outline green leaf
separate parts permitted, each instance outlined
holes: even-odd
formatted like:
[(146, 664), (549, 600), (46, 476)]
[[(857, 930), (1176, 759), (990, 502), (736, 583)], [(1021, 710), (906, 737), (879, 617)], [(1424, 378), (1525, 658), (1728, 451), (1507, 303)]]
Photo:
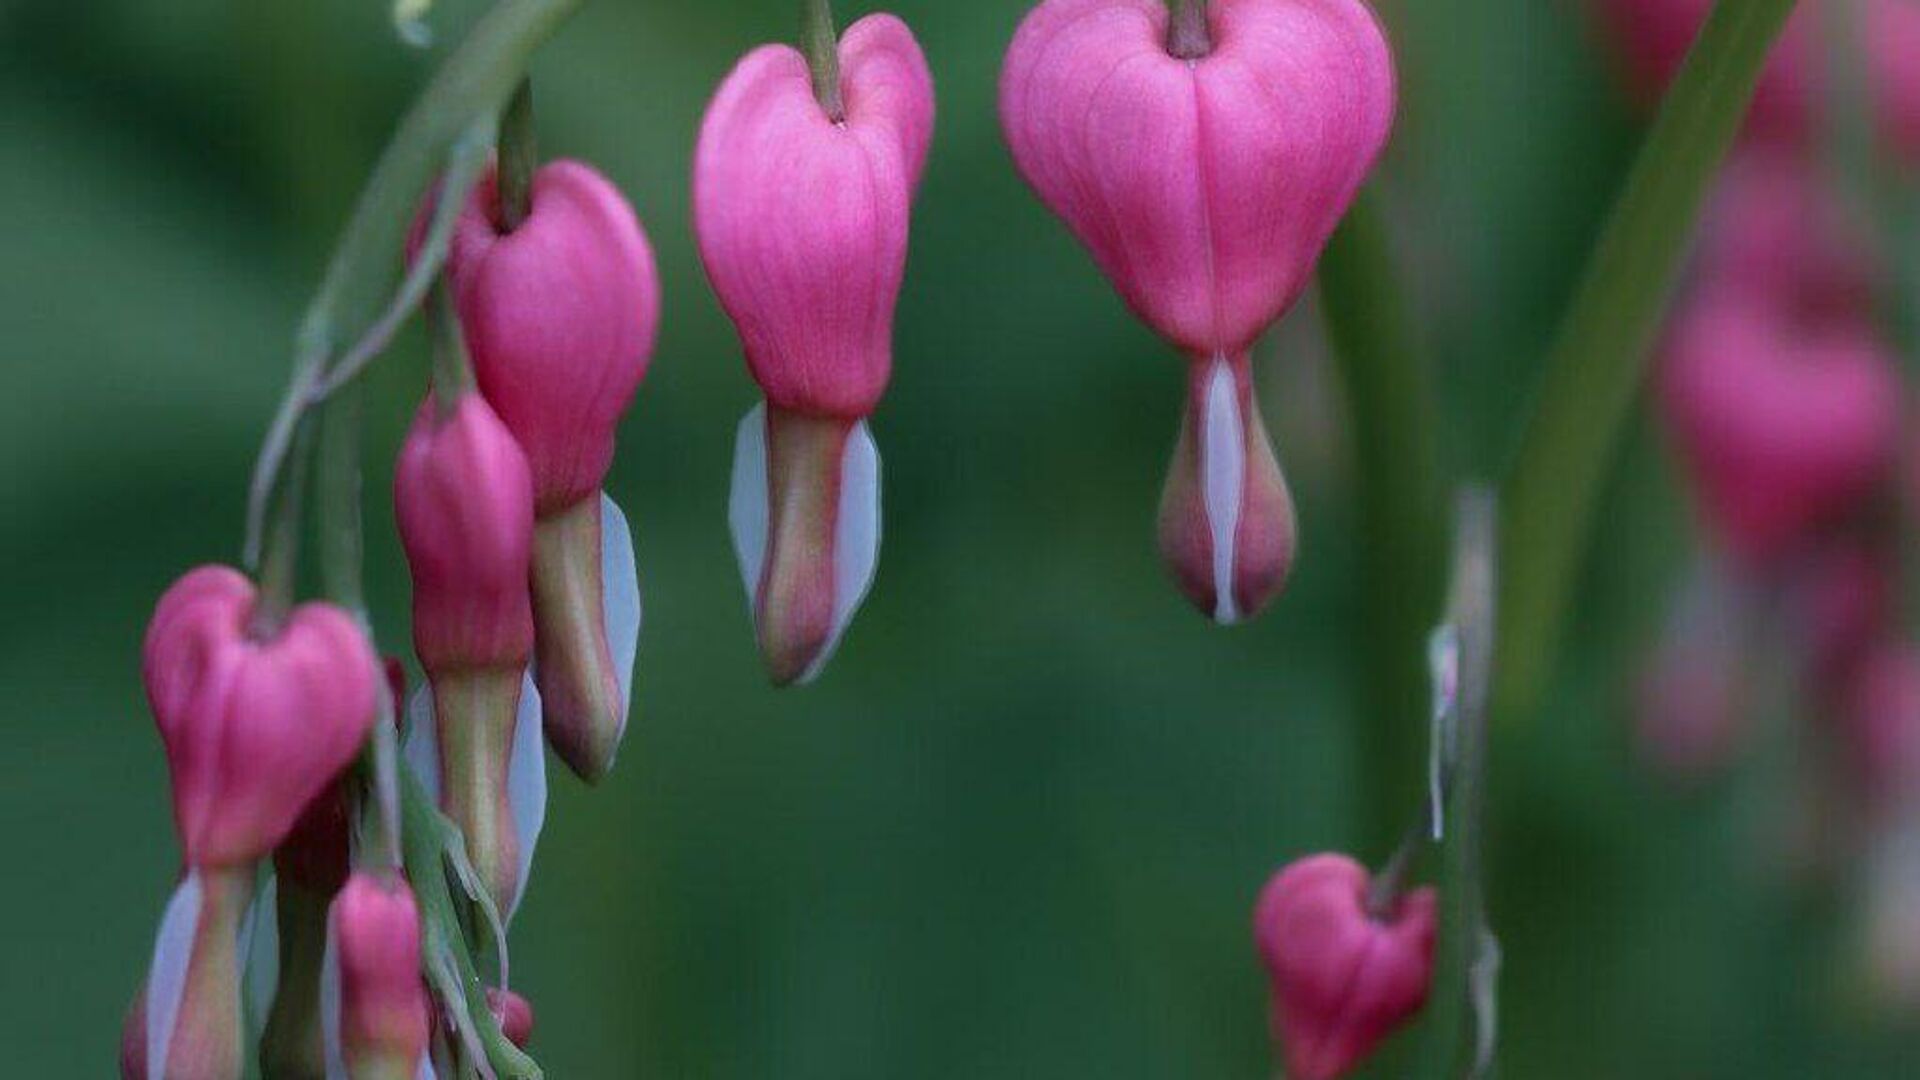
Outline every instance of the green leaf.
[(1547, 358), (1543, 384), (1507, 485), (1501, 535), (1507, 563), (1501, 584), (1495, 710), (1502, 715), (1524, 712), (1537, 700), (1552, 667), (1570, 591), (1615, 443), (1633, 404), (1649, 349), (1709, 183), (1737, 134), (1765, 59), (1793, 7), (1793, 0), (1720, 0), (1661, 106)]

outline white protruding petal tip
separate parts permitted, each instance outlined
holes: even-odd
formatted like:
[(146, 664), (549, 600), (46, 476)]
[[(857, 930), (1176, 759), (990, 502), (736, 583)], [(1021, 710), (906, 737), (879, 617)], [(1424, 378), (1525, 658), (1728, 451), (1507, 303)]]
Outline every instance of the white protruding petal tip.
[(434, 700), (430, 686), (424, 685), (417, 687), (407, 706), (407, 729), (401, 755), (419, 779), (429, 799), (437, 806), (441, 796), (441, 765), (437, 742)]
[(638, 639), (643, 621), (642, 598), (637, 575), (637, 562), (629, 523), (620, 508), (603, 491), (601, 521), (603, 611), (608, 637), (609, 652), (620, 680), (621, 702), (620, 726), (622, 734), (631, 711), (633, 675)]
[(798, 681), (802, 686), (814, 680), (835, 653), (843, 635), (871, 587), (876, 571), (882, 528), (881, 503), (881, 464), (878, 449), (865, 420), (858, 422), (848, 436), (843, 453), (840, 498), (837, 510), (834, 558), (834, 618), (830, 638)]
[(739, 570), (746, 593), (749, 612), (757, 619), (757, 595), (766, 555), (770, 519), (768, 481), (766, 404), (762, 402), (749, 411), (738, 426), (729, 497), (729, 522)]
[(1237, 536), (1245, 490), (1246, 462), (1245, 432), (1233, 370), (1224, 358), (1214, 358), (1209, 369), (1200, 445), (1203, 496), (1210, 531), (1215, 599), (1214, 621), (1229, 626), (1241, 620), (1234, 596)]
[(501, 917), (510, 920), (526, 890), (537, 843), (546, 815), (548, 792), (541, 700), (530, 670), (523, 678), (507, 780), (507, 793), (518, 842), (518, 871), (514, 893)]
[(164, 912), (157, 936), (148, 980), (146, 1004), (146, 1045), (149, 1076), (162, 1077), (166, 1074), (172, 1039), (185, 988), (204, 900), (204, 887), (199, 870), (192, 870), (177, 886)]
[(325, 942), (320, 980), (320, 1007), (322, 1030), (322, 1048), (327, 1080), (349, 1080), (345, 1065), (341, 1036), (341, 984), (336, 939), (331, 919), (329, 919)]
[(279, 970), (279, 948), (277, 914), (277, 877), (269, 872), (251, 904), (243, 948), (246, 963), (244, 981), (248, 1011), (248, 1030), (256, 1041), (262, 1032), (276, 995)]

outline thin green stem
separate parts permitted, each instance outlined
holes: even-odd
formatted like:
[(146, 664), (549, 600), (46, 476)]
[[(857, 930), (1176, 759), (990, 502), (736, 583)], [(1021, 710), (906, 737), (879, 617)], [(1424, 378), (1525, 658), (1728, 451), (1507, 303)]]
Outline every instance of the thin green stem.
[(418, 202), (460, 137), (477, 122), (495, 118), (525, 73), (529, 57), (583, 0), (504, 0), (484, 15), (411, 108), (388, 145), (363, 191), (297, 335), (295, 373), (256, 463), (250, 493), (244, 557), (249, 567), (257, 564), (267, 510), (280, 483), (295, 427), (313, 403), (337, 348), (362, 339), (376, 326), (402, 278), (400, 254)]
[(1418, 798), (1429, 691), (1424, 642), (1439, 613), (1445, 548), (1444, 497), (1438, 460), (1438, 407), (1430, 371), (1419, 348), (1394, 265), (1391, 242), (1375, 196), (1364, 192), (1329, 244), (1319, 268), (1323, 316), (1342, 384), (1354, 454), (1356, 495), (1359, 503), (1362, 605), (1357, 655), (1367, 658), (1356, 671), (1366, 717), (1361, 751), (1363, 822), (1358, 847), (1371, 851), (1392, 843), (1412, 801)]
[(1659, 111), (1547, 357), (1543, 384), (1508, 483), (1502, 525), (1508, 570), (1502, 577), (1499, 656), (1493, 701), (1500, 715), (1532, 709), (1550, 675), (1573, 582), (1615, 442), (1633, 404), (1645, 361), (1708, 184), (1737, 134), (1761, 67), (1793, 7), (1793, 0), (1720, 0)]
[(258, 597), (249, 623), (249, 635), (256, 640), (269, 640), (278, 635), (294, 605), (298, 582), (301, 546), (300, 541), (305, 509), (306, 463), (313, 439), (313, 424), (298, 425), (292, 439), (292, 453), (295, 465), (276, 505), (267, 537), (265, 553), (258, 566)]
[(473, 389), (474, 383), (462, 326), (452, 300), (450, 288), (444, 281), (434, 287), (429, 303), (428, 318), (432, 340), (432, 366), (434, 395), (441, 418), (449, 415), (461, 396)]
[(364, 547), (362, 512), (362, 470), (361, 465), (364, 394), (358, 386), (331, 399), (320, 412), (316, 485), (317, 549), (323, 594), (331, 601), (364, 620), (366, 609), (363, 582)]
[(1204, 58), (1212, 52), (1213, 44), (1208, 18), (1208, 0), (1170, 0), (1171, 10), (1166, 43), (1167, 52), (1178, 59), (1193, 60)]
[(538, 155), (530, 78), (523, 78), (509, 101), (500, 123), (498, 146), (498, 225), (503, 232), (515, 231), (530, 215), (533, 178), (538, 166)]
[(802, 44), (809, 68), (815, 97), (832, 121), (839, 123), (845, 119), (845, 107), (840, 84), (837, 32), (829, 0), (802, 0)]
[[(1475, 985), (1476, 968), (1487, 961), (1491, 938), (1487, 927), (1482, 869), (1486, 780), (1487, 705), (1492, 672), (1498, 570), (1497, 507), (1490, 491), (1469, 488), (1458, 501), (1452, 592), (1447, 617), (1459, 644), (1459, 691), (1450, 731), (1441, 733), (1443, 752), (1450, 750), (1440, 884), (1441, 920), (1435, 976), (1428, 998), (1428, 1043), (1419, 1076), (1448, 1080), (1460, 1074), (1469, 1009), (1477, 1013), (1482, 1034), (1475, 1058), (1487, 1057), (1493, 1021), (1488, 1003), (1480, 1002)], [(1487, 1062), (1482, 1060), (1466, 1075), (1478, 1075)]]

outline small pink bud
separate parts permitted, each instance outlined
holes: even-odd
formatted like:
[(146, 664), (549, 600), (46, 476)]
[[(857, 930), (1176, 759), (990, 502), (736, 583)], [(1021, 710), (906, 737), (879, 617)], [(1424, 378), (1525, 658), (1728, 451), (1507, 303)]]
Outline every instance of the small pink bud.
[(1661, 403), (1697, 493), (1706, 522), (1733, 556), (1762, 570), (1806, 544), (1813, 533), (1856, 510), (1888, 475), (1900, 425), (1901, 390), (1895, 361), (1869, 324), (1848, 319), (1802, 321), (1772, 299), (1738, 289), (1707, 287), (1689, 303), (1671, 328), (1658, 380)]
[(1438, 905), (1432, 888), (1418, 888), (1398, 900), (1391, 911), (1378, 916), (1368, 910), (1370, 879), (1367, 869), (1343, 855), (1322, 854), (1295, 861), (1275, 876), (1262, 892), (1256, 912), (1256, 941), (1274, 990), (1273, 1029), (1281, 1042), (1290, 1080), (1329, 1080), (1344, 1075), (1422, 1008), (1431, 985)]
[(269, 637), (254, 636), (255, 588), (243, 575), (226, 567), (206, 566), (187, 573), (161, 598), (147, 632), (142, 666), (148, 697), (167, 751), (173, 789), (174, 817), (189, 866), (246, 864), (267, 854), (286, 836), (307, 806), (350, 761), (364, 740), (375, 714), (379, 667), (365, 635), (352, 617), (330, 604), (310, 603), (296, 607)]
[(891, 376), (893, 315), (905, 268), (911, 203), (926, 160), (934, 110), (931, 78), (918, 45), (903, 21), (881, 13), (850, 25), (838, 43), (843, 117), (830, 116), (814, 95), (807, 61), (794, 48), (773, 44), (751, 51), (726, 77), (708, 110), (697, 145), (693, 179), (695, 232), (708, 277), (740, 335), (750, 371), (768, 400), (741, 424), (729, 517), (763, 655), (776, 684), (807, 681), (820, 671), (858, 607), (873, 574), (879, 536), (879, 459), (862, 419), (874, 410)]
[(1257, 613), (1283, 586), (1295, 548), (1291, 502), (1255, 406), (1246, 357), (1258, 337), (1291, 308), (1307, 284), (1320, 253), (1386, 144), (1395, 110), (1395, 74), (1387, 39), (1363, 0), (1230, 0), (1211, 6), (1209, 51), (1190, 59), (1170, 54), (1168, 8), (1158, 0), (1045, 0), (1026, 17), (1009, 50), (1000, 80), (1000, 116), (1017, 167), (1045, 204), (1067, 224), (1136, 315), (1190, 359), (1186, 419), (1161, 504), (1161, 549), (1177, 581), (1202, 610), (1225, 623)]
[(1697, 272), (1715, 288), (1733, 288), (1770, 301), (1802, 322), (1866, 320), (1875, 314), (1877, 282), (1883, 274), (1878, 251), (1833, 194), (1820, 170), (1794, 153), (1756, 146), (1739, 154), (1725, 167), (1703, 221)]
[(535, 1014), (529, 1001), (522, 996), (509, 990), (490, 987), (485, 991), (488, 1007), (504, 1036), (517, 1047), (525, 1048), (531, 1040), (535, 1025)]
[(660, 304), (658, 275), (652, 249), (631, 207), (610, 180), (578, 161), (556, 161), (539, 168), (533, 179), (528, 217), (509, 234), (499, 230), (497, 180), (490, 170), (461, 213), (448, 261), (476, 383), (526, 453), (540, 514), (558, 511), (597, 495), (611, 463), (617, 425), (646, 373), (657, 336)]
[(430, 1005), (422, 978), (420, 917), (412, 894), (403, 879), (360, 872), (353, 875), (333, 902), (330, 918), (339, 975), (339, 1046), (344, 1063), (352, 1076), (414, 1077), (429, 1042)]
[(396, 470), (395, 503), (399, 529), (414, 580), (414, 640), (432, 689), (443, 807), (465, 835), (471, 859), (505, 911), (519, 890), (520, 845), (507, 789), (526, 668), (534, 652), (534, 625), (529, 596), (534, 501), (526, 461), (516, 442), (478, 393), (460, 393), (448, 411), (432, 398), (423, 406), (407, 439)]

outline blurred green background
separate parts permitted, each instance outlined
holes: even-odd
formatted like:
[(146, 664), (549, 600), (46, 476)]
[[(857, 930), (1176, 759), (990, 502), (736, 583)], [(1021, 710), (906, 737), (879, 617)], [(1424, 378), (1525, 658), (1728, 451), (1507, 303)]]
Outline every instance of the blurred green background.
[[(1197, 617), (1162, 576), (1151, 536), (1158, 487), (1177, 426), (1182, 373), (1015, 178), (995, 125), (995, 72), (1026, 0), (898, 0), (936, 72), (940, 115), (900, 311), (895, 382), (873, 426), (886, 460), (887, 537), (877, 587), (826, 678), (805, 692), (774, 693), (762, 678), (724, 524), (732, 428), (755, 394), (695, 258), (686, 216), (689, 154), (704, 100), (739, 52), (795, 30), (788, 0), (596, 0), (536, 61), (542, 150), (593, 160), (629, 193), (655, 241), (665, 279), (664, 336), (608, 484), (635, 524), (648, 611), (638, 677), (641, 711), (611, 782), (591, 793), (561, 776), (514, 952), (516, 982), (540, 1012), (535, 1049), (554, 1077), (1257, 1077), (1269, 1072), (1265, 989), (1249, 944), (1249, 905), (1267, 874), (1287, 858), (1360, 843), (1359, 689), (1375, 666), (1359, 641), (1355, 517), (1337, 393), (1308, 303), (1261, 360), (1265, 408), (1299, 498), (1304, 544), (1291, 594), (1255, 625), (1221, 632)], [(0, 1033), (13, 1076), (105, 1076), (176, 865), (162, 757), (138, 687), (137, 645), (154, 597), (186, 565), (236, 557), (246, 470), (286, 376), (292, 330), (366, 170), (435, 59), (398, 43), (380, 1), (12, 0), (0, 12), (0, 528), (0, 681), (8, 702), (0, 813), (10, 847), (1, 895)], [(1776, 795), (1746, 776), (1676, 795), (1637, 770), (1622, 721), (1623, 677), (1657, 619), (1690, 540), (1657, 440), (1639, 421), (1606, 502), (1567, 657), (1541, 714), (1495, 733), (1492, 906), (1505, 945), (1503, 1073), (1524, 1078), (1905, 1076), (1920, 1070), (1914, 1041), (1869, 1017), (1850, 987), (1844, 909), (1779, 872)], [(1633, 146), (1637, 125), (1571, 0), (1383, 1), (1400, 54), (1403, 107), (1382, 187), (1444, 399), (1447, 462), (1464, 475), (1496, 475), (1511, 449), (1547, 336)], [(375, 377), (370, 572), (384, 644), (404, 643), (405, 581), (387, 507), (388, 462), (425, 376), (416, 336)], [(433, 20), (451, 42), (477, 4), (445, 0)], [(1424, 720), (1406, 717), (1404, 754), (1423, 754)]]

